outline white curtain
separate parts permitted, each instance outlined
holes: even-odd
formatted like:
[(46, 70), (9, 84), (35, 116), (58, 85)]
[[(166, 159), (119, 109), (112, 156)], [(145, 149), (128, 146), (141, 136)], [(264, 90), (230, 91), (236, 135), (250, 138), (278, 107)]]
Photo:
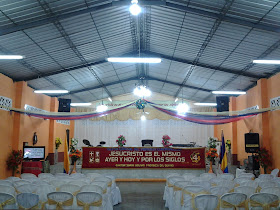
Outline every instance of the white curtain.
[(214, 134), (214, 125), (202, 125), (188, 122), (180, 120), (162, 120), (156, 119), (143, 121), (139, 120), (130, 120), (124, 121), (102, 121), (80, 120), (75, 121), (75, 132), (74, 136), (79, 140), (78, 147), (86, 146), (82, 142), (83, 139), (88, 139), (93, 146), (98, 145), (100, 141), (105, 141), (108, 146), (117, 146), (116, 140), (119, 135), (124, 135), (127, 141), (127, 146), (132, 146), (136, 145), (141, 146), (141, 140), (146, 139), (150, 139), (154, 140), (153, 146), (161, 146), (162, 136), (166, 134), (170, 136), (172, 144), (185, 144), (191, 142), (195, 142), (201, 146), (207, 146), (208, 137), (212, 137)]

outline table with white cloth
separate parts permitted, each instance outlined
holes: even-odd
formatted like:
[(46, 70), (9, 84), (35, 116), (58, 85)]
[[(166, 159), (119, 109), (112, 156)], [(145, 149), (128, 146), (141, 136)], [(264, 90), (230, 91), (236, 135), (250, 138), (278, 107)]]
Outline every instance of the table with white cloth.
[(191, 173), (200, 174), (205, 172), (205, 147), (192, 148), (194, 147), (186, 148), (151, 147), (83, 147), (83, 154), (82, 173), (90, 173), (95, 172), (114, 175), (117, 179), (126, 179), (157, 178), (165, 178), (168, 173), (175, 172), (182, 174), (187, 172)]

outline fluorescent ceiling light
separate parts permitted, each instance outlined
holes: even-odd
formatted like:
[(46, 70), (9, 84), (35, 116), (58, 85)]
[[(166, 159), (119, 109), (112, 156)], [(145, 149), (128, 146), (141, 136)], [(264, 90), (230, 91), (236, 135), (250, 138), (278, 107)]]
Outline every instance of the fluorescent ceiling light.
[(176, 98), (175, 101), (176, 103), (178, 100), (178, 98)]
[(201, 106), (217, 106), (217, 103), (194, 103), (194, 105)]
[(140, 97), (142, 97), (147, 96), (145, 97), (151, 96), (152, 93), (151, 92), (149, 89), (142, 85), (143, 86), (139, 86), (135, 88), (133, 92), (135, 96), (136, 95)]
[(177, 112), (183, 114), (187, 112), (188, 110), (189, 112), (189, 106), (185, 103), (179, 103), (177, 107), (176, 108)]
[(142, 115), (141, 117), (141, 121), (145, 121), (146, 119), (145, 115)]
[(67, 90), (34, 90), (34, 93), (47, 93), (51, 94), (60, 93), (69, 93), (69, 91)]
[(110, 62), (114, 62), (129, 63), (161, 63), (161, 58), (148, 58), (132, 57), (111, 57), (106, 59)]
[(140, 14), (142, 9), (141, 8), (137, 3), (135, 5), (135, 3), (131, 5), (129, 9), (131, 14), (135, 16), (139, 15)]
[(280, 60), (253, 60), (253, 63), (264, 64), (280, 64)]
[(108, 97), (108, 99), (111, 103), (112, 101), (111, 97)]
[(103, 112), (107, 110), (109, 108), (107, 106), (102, 104), (102, 105), (97, 106), (96, 111), (99, 112)]
[(222, 94), (227, 95), (225, 94), (232, 95), (242, 95), (247, 93), (243, 91), (212, 91), (213, 94)]
[(0, 59), (23, 59), (24, 57), (20, 55), (0, 55)]
[(89, 106), (92, 104), (90, 103), (72, 103), (69, 105), (74, 106)]

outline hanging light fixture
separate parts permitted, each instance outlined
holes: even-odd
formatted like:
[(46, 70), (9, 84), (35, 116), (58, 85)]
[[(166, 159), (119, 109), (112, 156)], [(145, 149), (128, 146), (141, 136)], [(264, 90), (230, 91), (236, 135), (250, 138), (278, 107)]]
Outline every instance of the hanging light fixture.
[(182, 102), (178, 104), (178, 106), (176, 108), (178, 114), (183, 114), (189, 111), (189, 107), (188, 104), (184, 103), (183, 100), (183, 87), (182, 90)]
[(132, 4), (129, 9), (131, 14), (135, 16), (139, 15), (140, 14), (142, 10), (140, 6), (138, 4), (138, 0), (132, 0), (131, 3)]
[(146, 116), (143, 114), (141, 117), (141, 121), (145, 121), (146, 120)]
[[(103, 104), (103, 98), (102, 100), (102, 104), (98, 106), (97, 105), (96, 111), (99, 112), (105, 112), (108, 108), (108, 106)], [(103, 87), (102, 89), (102, 99), (103, 97)]]
[(136, 95), (140, 97), (147, 97), (151, 96), (152, 93), (151, 92), (145, 85), (141, 85), (136, 87), (135, 88), (133, 92), (135, 96)]

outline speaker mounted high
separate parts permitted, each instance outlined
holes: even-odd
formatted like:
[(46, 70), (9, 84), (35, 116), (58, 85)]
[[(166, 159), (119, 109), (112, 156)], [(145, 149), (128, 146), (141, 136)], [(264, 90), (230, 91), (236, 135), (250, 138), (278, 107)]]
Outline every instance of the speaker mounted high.
[(59, 99), (59, 103), (58, 112), (70, 112), (70, 107), (71, 109), (70, 105), (71, 103), (71, 99), (67, 99), (59, 98), (58, 101)]

